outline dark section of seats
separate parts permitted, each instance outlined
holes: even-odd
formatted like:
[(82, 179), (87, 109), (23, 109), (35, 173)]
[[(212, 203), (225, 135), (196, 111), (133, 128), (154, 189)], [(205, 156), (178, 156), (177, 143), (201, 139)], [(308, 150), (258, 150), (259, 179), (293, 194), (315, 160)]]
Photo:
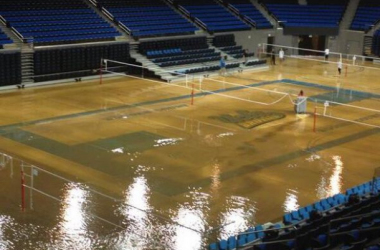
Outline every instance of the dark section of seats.
[(345, 194), (338, 194), (321, 200), (311, 205), (299, 209), (284, 215), (283, 221), (286, 226), (276, 224), (264, 230), (263, 226), (259, 225), (235, 236), (231, 236), (226, 240), (221, 240), (217, 243), (210, 244), (209, 249), (213, 250), (232, 249), (238, 248), (244, 249), (277, 250), (281, 249), (298, 250), (329, 249), (342, 249), (346, 250), (351, 249), (359, 250), (366, 249), (378, 249), (376, 243), (380, 243), (380, 177), (371, 181), (347, 190)]
[[(236, 59), (243, 58), (244, 56), (244, 51), (246, 56), (247, 57), (251, 57), (255, 56), (253, 52), (249, 52), (246, 50), (244, 50), (242, 46), (237, 46), (235, 41), (235, 37), (232, 33), (228, 35), (224, 35), (216, 36), (213, 39), (213, 45), (229, 55)], [(251, 64), (254, 65), (256, 64)], [(245, 65), (248, 66), (250, 65)]]
[(25, 38), (33, 38), (33, 43), (44, 44), (58, 44), (80, 42), (110, 40), (114, 40), (115, 36), (121, 35), (117, 31), (80, 0), (64, 0), (66, 1), (54, 0), (47, 1), (43, 0), (19, 0), (15, 1), (3, 1), (0, 10), (0, 14), (8, 21), (10, 25), (17, 29)]
[(206, 37), (198, 37), (194, 38), (169, 40), (158, 41), (142, 42), (139, 47), (139, 52), (147, 56), (153, 62), (159, 66), (162, 67), (176, 66), (189, 64), (211, 62), (220, 60), (221, 57), (220, 54), (213, 49), (209, 48)]
[(307, 5), (302, 5), (298, 4), (298, 1), (288, 0), (285, 1), (281, 0), (260, 0), (267, 7), (268, 11), (276, 17), (280, 21), (282, 21), (285, 27), (302, 27), (325, 28), (338, 28), (340, 22), (347, 6), (347, 0), (330, 0), (332, 1), (324, 0), (311, 0), (307, 1)]
[(378, 21), (380, 20), (380, 1), (376, 0), (361, 0), (356, 12), (355, 16), (351, 24), (351, 29), (356, 30), (366, 30), (368, 29)]
[(239, 13), (244, 15), (248, 17), (253, 20), (256, 24), (256, 28), (260, 29), (261, 28), (270, 28), (274, 27), (272, 25), (263, 15), (252, 3), (250, 0), (228, 0), (227, 2), (231, 4), (234, 7), (239, 10)]
[(0, 86), (14, 85), (22, 83), (21, 82), (21, 56), (20, 52), (8, 51), (3, 51), (1, 52), (0, 53)]
[[(69, 78), (81, 77), (98, 74), (98, 70), (100, 67), (101, 59), (111, 59), (117, 61), (126, 62), (130, 62), (129, 49), (129, 45), (125, 42), (120, 44), (98, 45), (83, 46), (64, 48), (59, 48), (36, 50), (34, 58), (34, 72), (36, 76), (35, 79), (36, 82), (62, 79)], [(115, 70), (122, 71), (127, 68), (119, 65)], [(109, 64), (108, 66), (112, 67), (116, 65)]]
[(250, 27), (228, 11), (224, 8), (212, 0), (177, 0), (173, 2), (182, 6), (189, 12), (191, 16), (198, 18), (200, 20), (207, 26), (208, 30), (215, 32), (227, 31), (240, 30), (249, 30)]
[(98, 0), (102, 5), (115, 16), (116, 19), (124, 24), (132, 31), (132, 35), (136, 37), (157, 36), (171, 35), (188, 34), (194, 33), (197, 29), (195, 26), (172, 9), (163, 2), (158, 0)]
[(8, 38), (6, 34), (1, 31), (3, 30), (0, 30), (0, 49), (4, 49), (3, 48), (4, 45), (13, 43), (13, 41), (9, 38)]
[(380, 56), (380, 30), (377, 30), (374, 34), (373, 38), (372, 47), (372, 53), (378, 56)]

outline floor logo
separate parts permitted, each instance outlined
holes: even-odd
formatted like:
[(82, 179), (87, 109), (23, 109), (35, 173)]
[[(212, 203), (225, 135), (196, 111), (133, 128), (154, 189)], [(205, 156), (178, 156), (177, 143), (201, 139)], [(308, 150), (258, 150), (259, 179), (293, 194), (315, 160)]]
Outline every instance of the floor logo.
[(278, 112), (255, 111), (239, 110), (232, 114), (223, 114), (218, 116), (214, 116), (210, 117), (210, 118), (219, 120), (226, 123), (232, 123), (246, 129), (251, 129), (260, 125), (261, 125), (277, 120), (284, 118), (285, 118), (285, 114)]

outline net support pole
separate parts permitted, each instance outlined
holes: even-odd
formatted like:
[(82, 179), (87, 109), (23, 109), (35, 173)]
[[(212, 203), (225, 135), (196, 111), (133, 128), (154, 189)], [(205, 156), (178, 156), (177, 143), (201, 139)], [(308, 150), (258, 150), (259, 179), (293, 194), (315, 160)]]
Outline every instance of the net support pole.
[(24, 172), (25, 171), (21, 170), (21, 211), (24, 212), (25, 210), (25, 179)]
[(102, 84), (103, 78), (102, 80), (103, 76), (103, 59), (101, 59), (100, 64), (100, 70), (99, 68), (100, 74), (99, 72), (100, 75), (99, 84)]
[(315, 106), (314, 111), (314, 117), (313, 130), (314, 134), (316, 131), (316, 127), (317, 113), (317, 109)]
[(345, 69), (345, 77), (347, 77), (348, 71), (348, 66), (346, 64)]
[(194, 84), (192, 84), (191, 98), (191, 105), (195, 104), (194, 103)]
[(33, 196), (34, 180), (34, 169), (33, 165), (30, 169), (30, 184), (32, 188), (31, 187), (29, 196), (30, 204), (30, 208), (31, 210), (35, 209), (33, 207)]

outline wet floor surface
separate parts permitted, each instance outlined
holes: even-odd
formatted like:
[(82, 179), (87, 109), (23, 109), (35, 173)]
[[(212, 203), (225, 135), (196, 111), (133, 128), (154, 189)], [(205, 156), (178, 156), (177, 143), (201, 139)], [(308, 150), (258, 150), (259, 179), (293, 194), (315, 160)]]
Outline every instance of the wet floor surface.
[[(375, 73), (364, 71), (354, 77), (342, 79), (333, 76), (332, 70), (325, 65), (311, 65), (307, 71), (296, 62), (288, 61), (287, 64), (262, 72), (240, 74), (216, 81), (204, 79), (201, 92), (197, 88), (194, 105), (190, 104), (190, 93), (186, 89), (138, 80), (124, 79), (106, 80), (102, 86), (92, 83), (33, 89), (27, 89), (21, 93), (2, 93), (0, 102), (11, 110), (1, 110), (0, 139), (0, 150), (14, 158), (1, 158), (0, 177), (0, 249), (205, 249), (208, 243), (230, 236), (257, 224), (280, 221), (282, 214), (343, 191), (352, 186), (369, 180), (377, 169), (379, 160), (378, 149), (380, 118), (374, 110), (379, 105), (374, 78)], [(294, 115), (292, 102), (301, 88), (308, 96), (316, 98), (308, 103), (308, 114)], [(317, 133), (313, 132), (313, 111), (316, 106), (323, 112), (325, 100), (363, 107), (367, 110), (339, 105), (329, 106), (326, 111), (330, 118), (318, 116)], [(251, 129), (245, 129), (242, 125), (256, 124), (254, 118), (261, 112), (284, 114), (284, 118), (267, 122)], [(20, 212), (21, 197), (20, 176), (21, 168), (27, 173), (26, 184), (35, 190), (26, 189), (26, 212)], [(361, 121), (365, 126), (341, 120)], [(354, 84), (372, 79), (371, 84)], [(251, 114), (247, 119), (236, 114)], [(251, 85), (242, 88), (235, 84)], [(278, 79), (278, 73), (287, 80)], [(226, 80), (234, 84), (218, 82)], [(14, 103), (18, 103), (17, 108), (12, 108)]]

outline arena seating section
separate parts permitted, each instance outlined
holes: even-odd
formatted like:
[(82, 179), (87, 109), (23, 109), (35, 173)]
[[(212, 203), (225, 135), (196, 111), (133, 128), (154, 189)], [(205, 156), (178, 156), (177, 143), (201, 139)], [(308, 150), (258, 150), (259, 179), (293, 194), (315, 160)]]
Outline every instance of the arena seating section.
[(3, 47), (3, 45), (10, 44), (14, 42), (6, 36), (8, 35), (4, 34), (0, 29), (0, 49), (4, 48)]
[(21, 56), (20, 52), (8, 51), (2, 51), (0, 54), (0, 86), (13, 85), (22, 83), (21, 82)]
[[(180, 69), (174, 70), (176, 72), (189, 74), (190, 73), (196, 73), (219, 70), (220, 68), (218, 63), (221, 57), (220, 53), (209, 47), (206, 37), (202, 36), (202, 37), (183, 39), (156, 41), (144, 42), (140, 44), (139, 51), (154, 63), (161, 67), (168, 67), (179, 66)], [(226, 68), (232, 68), (239, 67), (240, 64), (235, 62), (231, 63), (226, 62)], [(198, 66), (201, 64), (207, 64), (207, 65)]]
[(256, 28), (260, 29), (261, 28), (270, 28), (274, 27), (272, 25), (262, 14), (250, 1), (251, 0), (228, 0), (229, 3), (233, 5), (236, 9), (238, 9), (240, 13), (247, 16), (253, 20), (256, 24)]
[(121, 22), (125, 25), (132, 31), (132, 35), (136, 37), (181, 34), (194, 33), (197, 29), (194, 25), (173, 10), (163, 2), (159, 0), (99, 0), (98, 2), (102, 4), (105, 8), (113, 14), (117, 20)]
[(364, 30), (369, 29), (371, 25), (375, 24), (376, 22), (380, 20), (380, 1), (376, 0), (361, 0), (357, 10), (353, 21), (351, 25), (351, 29), (356, 30)]
[(299, 5), (297, 0), (262, 0), (268, 10), (280, 21), (284, 21), (283, 25), (286, 27), (307, 27), (330, 28), (337, 28), (347, 6), (347, 0), (307, 0), (308, 5)]
[[(242, 46), (237, 46), (235, 41), (235, 37), (232, 33), (228, 35), (224, 35), (216, 36), (213, 39), (213, 45), (234, 58), (237, 59), (243, 58), (243, 56), (244, 50)], [(251, 53), (247, 52), (248, 57), (253, 57), (255, 53), (249, 52)]]
[[(81, 46), (65, 48), (59, 48), (43, 49), (35, 51), (34, 63), (35, 67), (34, 72), (36, 76), (35, 81), (45, 81), (79, 77), (98, 74), (97, 70), (100, 68), (100, 62), (101, 58), (105, 58), (123, 62), (129, 62), (130, 58), (129, 51), (129, 45), (125, 42), (120, 44), (98, 45)], [(123, 70), (123, 67), (119, 69), (115, 69), (112, 71)]]
[(199, 19), (207, 26), (208, 30), (215, 32), (227, 31), (236, 30), (249, 30), (250, 27), (232, 14), (223, 7), (218, 4), (212, 0), (176, 0), (174, 4), (178, 4), (182, 6), (193, 16)]
[(380, 30), (377, 30), (374, 34), (373, 38), (372, 47), (372, 53), (375, 55), (380, 56)]
[(287, 249), (307, 250), (312, 249), (353, 249), (357, 250), (364, 249), (379, 249), (380, 237), (380, 177), (374, 180), (347, 190), (345, 194), (337, 194), (333, 196), (319, 201), (313, 204), (284, 215), (283, 220), (283, 224), (279, 223), (273, 225), (265, 231), (263, 225), (258, 225), (237, 236), (232, 236), (225, 240), (215, 243), (210, 244), (209, 249), (214, 250), (240, 249), (280, 250)]
[(19, 0), (15, 1), (2, 1), (0, 11), (1, 15), (26, 38), (33, 38), (35, 43), (40, 43), (59, 44), (80, 41), (114, 40), (115, 36), (121, 35), (117, 31), (80, 0), (52, 0), (48, 1), (42, 0)]

